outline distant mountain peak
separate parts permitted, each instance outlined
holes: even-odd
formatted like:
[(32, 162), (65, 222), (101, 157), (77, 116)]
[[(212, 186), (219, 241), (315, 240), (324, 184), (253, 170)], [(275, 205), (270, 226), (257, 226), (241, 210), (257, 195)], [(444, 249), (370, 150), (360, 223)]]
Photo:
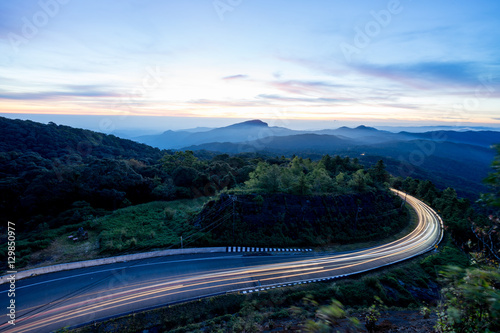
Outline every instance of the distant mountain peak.
[(376, 128), (370, 127), (363, 125), (361, 125), (359, 126), (354, 129), (361, 130), (377, 130)]
[(265, 122), (255, 119), (257, 120), (251, 120), (239, 123), (234, 124), (227, 127), (236, 127), (247, 126), (264, 127), (268, 127), (268, 124)]
[(338, 130), (351, 131), (361, 130), (366, 131), (378, 131), (376, 128), (370, 127), (364, 125), (360, 125), (360, 126), (353, 128), (345, 126), (338, 128)]

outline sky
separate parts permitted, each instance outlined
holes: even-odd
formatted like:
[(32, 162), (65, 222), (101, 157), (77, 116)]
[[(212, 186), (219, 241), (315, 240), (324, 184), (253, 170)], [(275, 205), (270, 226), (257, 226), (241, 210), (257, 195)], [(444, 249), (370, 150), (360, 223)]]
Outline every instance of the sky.
[(21, 114), (27, 119), (48, 115), (57, 119), (67, 115), (92, 115), (93, 121), (103, 129), (109, 129), (121, 122), (139, 127), (146, 123), (167, 129), (231, 123), (251, 119), (264, 119), (274, 126), (332, 128), (334, 124), (397, 125), (465, 125), (500, 127), (500, 1), (431, 0), (352, 0), (188, 0), (18, 0), (0, 2), (0, 115), (12, 117)]

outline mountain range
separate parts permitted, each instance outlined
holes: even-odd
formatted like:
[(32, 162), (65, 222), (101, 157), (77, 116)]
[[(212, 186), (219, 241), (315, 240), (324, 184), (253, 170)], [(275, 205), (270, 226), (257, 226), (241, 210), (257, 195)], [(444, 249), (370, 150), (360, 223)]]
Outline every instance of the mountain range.
[(486, 190), (482, 182), (488, 173), (495, 154), (494, 145), (500, 143), (500, 132), (488, 130), (482, 131), (465, 131), (441, 130), (418, 133), (403, 131), (396, 133), (365, 126), (359, 126), (355, 128), (344, 127), (314, 131), (299, 131), (281, 127), (273, 127), (260, 120), (252, 120), (221, 128), (183, 131), (167, 131), (161, 134), (137, 137), (136, 141), (164, 149), (171, 149), (218, 152), (231, 154), (246, 153), (254, 153), (290, 156), (295, 154), (304, 157), (318, 158), (324, 154), (357, 157), (361, 163), (371, 164), (378, 158), (385, 159), (389, 172), (402, 177), (410, 176), (431, 180), (439, 187), (455, 186), (461, 194), (472, 198), (482, 191)]
[(404, 131), (396, 133), (365, 126), (353, 128), (343, 127), (318, 131), (297, 131), (282, 127), (273, 127), (260, 120), (254, 120), (214, 129), (203, 128), (181, 131), (167, 131), (160, 135), (144, 136), (134, 139), (147, 145), (105, 134), (50, 123), (46, 125), (29, 121), (11, 120), (0, 117), (0, 128), (3, 134), (0, 144), (0, 152), (7, 156), (0, 171), (0, 176), (8, 177), (8, 168), (18, 169), (12, 159), (20, 152), (31, 158), (45, 160), (44, 169), (54, 169), (53, 160), (63, 162), (55, 168), (63, 173), (67, 166), (77, 165), (83, 159), (135, 159), (147, 164), (156, 163), (167, 152), (150, 146), (173, 150), (193, 150), (198, 158), (209, 159), (219, 154), (252, 154), (256, 157), (265, 156), (270, 158), (297, 155), (304, 158), (320, 159), (324, 154), (355, 158), (368, 167), (383, 159), (390, 173), (404, 178), (408, 176), (431, 181), (440, 188), (454, 187), (460, 195), (474, 199), (482, 192), (487, 190), (482, 181), (491, 170), (490, 166), (495, 156), (494, 144), (500, 143), (500, 131), (461, 131), (443, 130), (415, 133)]
[(418, 133), (403, 131), (396, 133), (362, 125), (355, 128), (343, 127), (332, 129), (306, 131), (294, 130), (282, 127), (271, 126), (260, 120), (251, 120), (224, 127), (216, 128), (200, 128), (178, 131), (169, 130), (157, 135), (147, 135), (135, 137), (135, 141), (162, 149), (183, 149), (188, 148), (196, 150), (205, 149), (210, 149), (212, 144), (223, 143), (235, 143), (258, 147), (262, 146), (262, 142), (269, 143), (278, 137), (284, 137), (309, 134), (334, 136), (339, 139), (345, 140), (344, 144), (351, 146), (366, 144), (370, 145), (393, 141), (429, 140), (433, 141), (463, 143), (487, 147), (500, 142), (500, 132), (490, 130), (478, 131), (467, 131), (441, 130)]

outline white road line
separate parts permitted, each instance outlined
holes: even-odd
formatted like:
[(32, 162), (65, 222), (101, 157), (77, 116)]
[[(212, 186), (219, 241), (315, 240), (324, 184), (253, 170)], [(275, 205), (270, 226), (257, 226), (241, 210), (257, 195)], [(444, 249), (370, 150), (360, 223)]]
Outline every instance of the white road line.
[[(126, 269), (131, 266), (126, 266), (124, 267), (120, 267), (109, 269), (90, 272), (54, 279), (40, 282), (24, 286), (16, 287), (16, 290), (27, 288), (35, 286), (54, 282), (69, 279), (83, 276), (97, 274), (117, 270)], [(140, 267), (157, 265), (183, 262), (198, 261), (210, 260), (219, 259), (229, 259), (240, 258), (243, 256), (236, 256), (216, 257), (206, 258), (202, 258), (179, 260), (169, 261), (152, 263), (133, 265), (133, 267)], [(9, 289), (4, 291), (0, 291), (0, 294), (9, 292)]]

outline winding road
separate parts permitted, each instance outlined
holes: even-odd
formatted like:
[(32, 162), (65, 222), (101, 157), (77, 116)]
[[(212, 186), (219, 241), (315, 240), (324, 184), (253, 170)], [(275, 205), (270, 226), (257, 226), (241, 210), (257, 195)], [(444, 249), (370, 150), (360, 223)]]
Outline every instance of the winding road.
[[(48, 274), (20, 280), (16, 284), (16, 326), (7, 323), (8, 318), (4, 313), (0, 322), (0, 332), (49, 332), (63, 327), (92, 322), (107, 317), (199, 297), (230, 292), (246, 293), (297, 284), (337, 278), (370, 270), (405, 260), (433, 249), (442, 240), (442, 221), (430, 207), (412, 196), (392, 190), (414, 208), (418, 216), (418, 225), (411, 233), (400, 239), (380, 246), (344, 253), (322, 253), (279, 254), (270, 256), (254, 256), (232, 253), (185, 255), (155, 258)], [(0, 285), (0, 296), (7, 300), (8, 284)]]

